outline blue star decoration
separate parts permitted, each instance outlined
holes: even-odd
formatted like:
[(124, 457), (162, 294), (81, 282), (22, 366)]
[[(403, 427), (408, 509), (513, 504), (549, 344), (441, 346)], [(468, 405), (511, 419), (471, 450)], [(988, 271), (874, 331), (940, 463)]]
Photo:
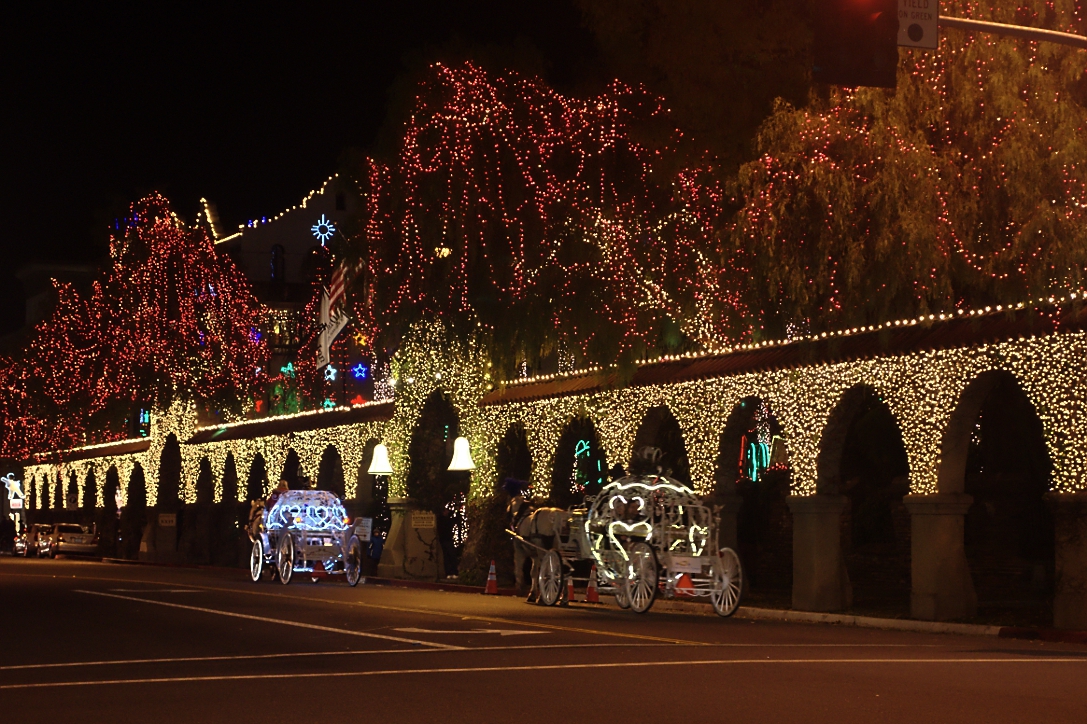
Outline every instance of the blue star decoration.
[(324, 409), (332, 409), (335, 407), (335, 403), (330, 399), (326, 398), (322, 404)]
[(357, 380), (364, 380), (368, 377), (369, 370), (368, 366), (361, 362), (352, 368), (352, 373)]
[(337, 373), (336, 368), (329, 364), (325, 369), (324, 377), (327, 382), (335, 381)]

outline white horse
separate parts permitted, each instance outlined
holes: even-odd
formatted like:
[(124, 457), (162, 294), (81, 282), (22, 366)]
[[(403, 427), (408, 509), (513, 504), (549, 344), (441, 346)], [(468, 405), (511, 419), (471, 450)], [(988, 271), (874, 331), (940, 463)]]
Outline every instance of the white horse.
[(531, 559), (530, 585), (528, 591), (528, 601), (535, 601), (538, 594), (537, 581), (541, 549), (557, 548), (559, 531), (568, 520), (569, 514), (563, 509), (551, 507), (536, 507), (520, 494), (512, 498), (507, 510), (510, 529), (533, 545), (527, 545), (520, 540), (514, 538), (514, 558), (515, 578), (518, 595), (525, 595), (524, 566), (526, 560)]

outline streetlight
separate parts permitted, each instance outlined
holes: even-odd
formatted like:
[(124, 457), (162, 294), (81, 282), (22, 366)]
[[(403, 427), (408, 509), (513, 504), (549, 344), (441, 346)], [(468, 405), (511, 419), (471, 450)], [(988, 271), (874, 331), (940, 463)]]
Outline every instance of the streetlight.
[(451, 461), (447, 469), (449, 471), (470, 471), (475, 469), (475, 465), (470, 453), (470, 448), (468, 440), (465, 437), (461, 436), (455, 439), (454, 446), (454, 453)]

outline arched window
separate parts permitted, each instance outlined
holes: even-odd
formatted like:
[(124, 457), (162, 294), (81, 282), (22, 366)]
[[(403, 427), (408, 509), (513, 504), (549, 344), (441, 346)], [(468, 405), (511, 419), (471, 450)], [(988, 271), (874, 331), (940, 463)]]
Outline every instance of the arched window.
[(271, 275), (271, 281), (274, 283), (285, 281), (285, 261), (284, 257), (285, 253), (283, 245), (277, 244), (272, 247), (270, 267)]

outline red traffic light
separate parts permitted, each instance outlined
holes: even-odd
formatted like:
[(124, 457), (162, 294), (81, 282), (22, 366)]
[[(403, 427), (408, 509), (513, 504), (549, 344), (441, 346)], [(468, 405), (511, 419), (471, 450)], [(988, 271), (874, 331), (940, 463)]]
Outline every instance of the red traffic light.
[(898, 0), (826, 0), (814, 17), (813, 68), (813, 81), (850, 87), (865, 86), (895, 88), (898, 57), (897, 41), (898, 29)]

